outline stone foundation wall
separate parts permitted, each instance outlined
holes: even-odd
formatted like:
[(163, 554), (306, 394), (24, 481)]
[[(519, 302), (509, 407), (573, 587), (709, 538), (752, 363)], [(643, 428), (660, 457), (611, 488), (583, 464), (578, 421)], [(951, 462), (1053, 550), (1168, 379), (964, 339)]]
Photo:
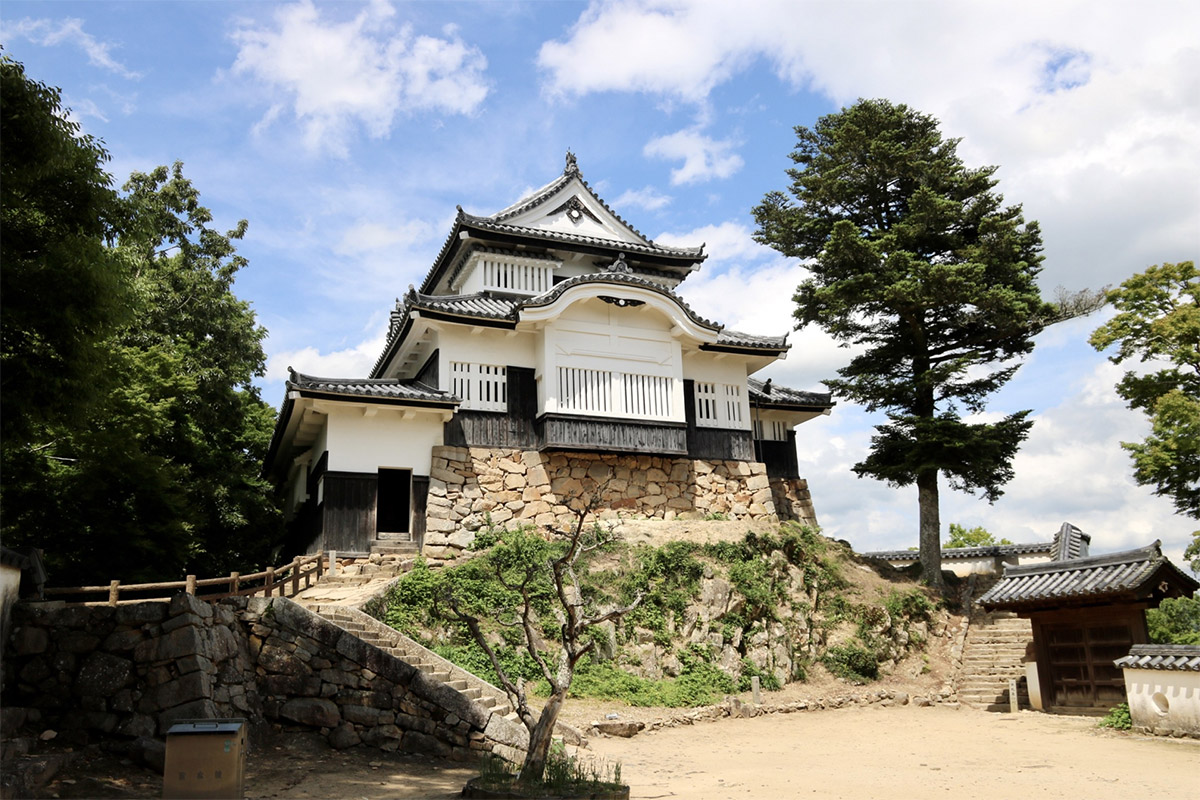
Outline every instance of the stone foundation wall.
[(806, 480), (801, 478), (792, 479), (772, 479), (770, 483), (776, 511), (781, 521), (794, 521), (804, 525), (818, 527), (815, 510)]
[(160, 737), (180, 718), (247, 718), (255, 735), (269, 725), (285, 729), (318, 729), (336, 749), (364, 743), (388, 751), (402, 750), (473, 762), (484, 752), (496, 752), (510, 759), (523, 755), (513, 747), (523, 727), (490, 712), (458, 692), (285, 598), (234, 598), (211, 604), (181, 593), (169, 602), (150, 602), (114, 607), (55, 607), (50, 604), (17, 606), (11, 643), (5, 657), (4, 706), (38, 710), (28, 717), (81, 743), (105, 736)]
[[(777, 519), (776, 500), (763, 463), (738, 461), (713, 461), (655, 456), (526, 451), (488, 448), (433, 447), (424, 550), (435, 558), (468, 547), (489, 516), (494, 525), (513, 521), (541, 525), (570, 525), (573, 521), (571, 507), (588, 498), (598, 485), (601, 489), (600, 516), (618, 514), (665, 519), (703, 519), (706, 515), (719, 514), (728, 519)], [(804, 481), (787, 509), (806, 502), (812, 517)]]

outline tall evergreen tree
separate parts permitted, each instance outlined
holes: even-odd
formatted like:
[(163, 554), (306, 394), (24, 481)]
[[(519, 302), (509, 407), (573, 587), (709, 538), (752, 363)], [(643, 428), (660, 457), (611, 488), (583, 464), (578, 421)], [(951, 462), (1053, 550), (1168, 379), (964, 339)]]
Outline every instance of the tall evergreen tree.
[(956, 153), (958, 140), (942, 138), (935, 118), (884, 100), (861, 100), (849, 108), (821, 118), (813, 128), (798, 127), (788, 192), (770, 192), (754, 210), (758, 240), (787, 256), (805, 259), (811, 275), (795, 292), (797, 325), (817, 324), (844, 345), (859, 351), (828, 385), (836, 394), (888, 414), (888, 423), (877, 427), (870, 453), (853, 471), (899, 486), (918, 486), (920, 551), (923, 576), (933, 585), (942, 586), (938, 478), (944, 475), (953, 489), (978, 492), (993, 502), (1013, 475), (1011, 461), (1032, 424), (1025, 410), (992, 422), (970, 422), (962, 414), (983, 412), (988, 397), (1017, 371), (1016, 359), (1032, 351), (1034, 335), (1066, 311), (1043, 301), (1037, 287), (1042, 245), (1038, 224), (1024, 221), (1020, 206), (1005, 206), (995, 187), (995, 167), (967, 168)]

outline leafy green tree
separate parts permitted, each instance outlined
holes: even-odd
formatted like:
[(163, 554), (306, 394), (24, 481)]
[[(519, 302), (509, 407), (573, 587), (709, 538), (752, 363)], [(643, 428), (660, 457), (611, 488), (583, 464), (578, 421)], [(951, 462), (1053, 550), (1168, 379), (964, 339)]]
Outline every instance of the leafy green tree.
[(949, 527), (949, 539), (941, 545), (945, 549), (977, 547), (995, 545), (1006, 545), (1013, 543), (1006, 538), (997, 539), (991, 533), (981, 526), (968, 529), (958, 523), (951, 523)]
[(1165, 363), (1164, 368), (1146, 373), (1126, 372), (1115, 389), (1131, 408), (1140, 409), (1148, 416), (1152, 430), (1143, 442), (1121, 443), (1133, 458), (1135, 478), (1139, 484), (1155, 487), (1155, 494), (1171, 498), (1180, 514), (1200, 519), (1200, 274), (1192, 261), (1152, 266), (1109, 291), (1105, 297), (1118, 313), (1093, 333), (1090, 342), (1098, 351), (1117, 345), (1117, 352), (1109, 358), (1117, 365), (1135, 357), (1141, 362)]
[(1149, 609), (1146, 613), (1149, 639), (1152, 643), (1190, 645), (1200, 645), (1200, 597), (1165, 598), (1157, 609)]
[(1042, 301), (1037, 285), (1042, 245), (1038, 224), (1024, 221), (1020, 206), (1005, 206), (994, 179), (995, 167), (967, 168), (956, 153), (958, 140), (942, 138), (935, 118), (884, 100), (860, 100), (849, 108), (821, 118), (813, 128), (798, 127), (788, 192), (771, 191), (755, 209), (756, 239), (787, 256), (805, 259), (811, 275), (795, 292), (797, 325), (817, 324), (845, 346), (856, 346), (858, 352), (828, 385), (836, 394), (888, 414), (889, 422), (877, 427), (870, 454), (853, 470), (897, 486), (917, 485), (922, 573), (930, 585), (942, 586), (938, 478), (944, 475), (953, 489), (978, 492), (993, 502), (1013, 475), (1011, 461), (1032, 424), (1024, 410), (993, 422), (970, 422), (962, 414), (983, 412), (987, 398), (1017, 371), (1015, 360), (1031, 351), (1034, 336), (1049, 323), (1089, 309), (1086, 295), (1067, 299), (1056, 305)]
[[(549, 541), (526, 528), (486, 535), (482, 542), (488, 546), (483, 555), (445, 574), (440, 590), (440, 608), (450, 619), (465, 626), (487, 656), (517, 714), (529, 732), (529, 747), (517, 780), (524, 785), (535, 784), (543, 779), (556, 722), (581, 660), (596, 648), (592, 630), (604, 623), (617, 621), (640, 604), (644, 595), (639, 591), (629, 606), (602, 605), (592, 588), (581, 583), (581, 558), (613, 541), (611, 532), (585, 522), (598, 503), (601, 491), (596, 489), (587, 501), (576, 500), (574, 525), (570, 531), (553, 531)], [(549, 685), (549, 697), (539, 713), (530, 707), (522, 680), (511, 675), (480, 624), (484, 618), (512, 631)], [(543, 627), (541, 620), (552, 617), (558, 625)], [(547, 635), (557, 640), (554, 649), (546, 644)]]
[(1184, 559), (1188, 561), (1191, 569), (1195, 574), (1200, 575), (1200, 530), (1193, 533), (1193, 541), (1188, 545), (1183, 554)]
[(0, 388), (3, 405), (0, 427), (6, 469), (18, 469), (30, 449), (47, 446), (38, 427), (49, 422), (80, 423), (90, 404), (103, 394), (108, 357), (103, 342), (123, 320), (126, 295), (124, 263), (105, 243), (113, 230), (118, 198), (103, 167), (109, 157), (101, 142), (80, 133), (79, 126), (66, 118), (58, 90), (28, 78), (22, 65), (0, 54), (0, 242), (0, 296), (4, 299), (0, 322)]
[(235, 275), (245, 263), (233, 244), (245, 233), (245, 221), (225, 234), (210, 227), (211, 216), (179, 165), (133, 176), (121, 196), (110, 190), (101, 147), (62, 119), (57, 91), (29, 81), (16, 64), (3, 63), (4, 82), (4, 435), (1, 527), (5, 542), (44, 547), (54, 583), (178, 579), (188, 572), (211, 574), (262, 566), (278, 536), (278, 513), (259, 471), (272, 430), (275, 412), (261, 400), (251, 380), (264, 372), (263, 329), (255, 323), (253, 311), (231, 291)]

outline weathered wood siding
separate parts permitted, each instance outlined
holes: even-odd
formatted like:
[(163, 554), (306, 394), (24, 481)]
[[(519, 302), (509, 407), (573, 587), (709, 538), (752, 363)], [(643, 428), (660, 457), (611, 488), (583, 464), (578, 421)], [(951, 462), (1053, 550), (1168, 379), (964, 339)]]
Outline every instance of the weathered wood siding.
[(754, 443), (750, 431), (717, 428), (701, 427), (696, 425), (694, 380), (684, 379), (684, 395), (686, 430), (686, 453), (693, 458), (708, 460), (755, 460)]
[(370, 473), (327, 472), (324, 479), (323, 500), (323, 533), (320, 550), (337, 550), (341, 552), (368, 552), (376, 535), (376, 514), (377, 474)]
[(423, 546), (426, 530), (426, 518), (430, 479), (428, 475), (412, 475), (412, 518), (411, 523), (412, 539), (419, 548)]
[(760, 460), (766, 465), (768, 476), (772, 478), (798, 478), (799, 474), (795, 431), (789, 431), (787, 441), (767, 440), (761, 440), (754, 443), (758, 446), (760, 453)]
[(671, 455), (687, 455), (687, 430), (684, 424), (648, 423), (559, 415), (547, 415), (538, 420), (541, 427), (541, 450), (572, 449)]
[(444, 440), (447, 446), (470, 447), (494, 447), (528, 449), (537, 449), (539, 444), (534, 421), (537, 415), (537, 397), (534, 369), (506, 366), (507, 384), (508, 412), (459, 410), (445, 425)]

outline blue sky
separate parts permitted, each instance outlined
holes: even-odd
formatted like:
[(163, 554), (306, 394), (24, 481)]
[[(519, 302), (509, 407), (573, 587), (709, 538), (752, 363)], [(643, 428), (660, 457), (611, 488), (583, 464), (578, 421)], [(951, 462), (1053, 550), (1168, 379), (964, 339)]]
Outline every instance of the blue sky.
[[(391, 301), (423, 276), (448, 231), (456, 206), (490, 214), (558, 175), (569, 147), (592, 186), (641, 232), (666, 244), (707, 244), (710, 260), (680, 290), (701, 314), (743, 331), (778, 334), (790, 329), (791, 294), (804, 269), (753, 243), (750, 210), (768, 190), (785, 188), (794, 125), (808, 125), (860, 97), (887, 97), (938, 117), (969, 165), (999, 164), (1000, 192), (1042, 225), (1045, 247), (1043, 292), (1114, 284), (1151, 264), (1196, 258), (1200, 228), (1200, 10), (1188, 3), (1068, 2), (620, 2), (442, 3), (8, 2), (0, 10), (0, 44), (38, 80), (60, 87), (74, 119), (107, 143), (115, 179), (179, 160), (222, 226), (250, 220), (241, 251), (250, 261), (235, 287), (270, 332), (264, 398), (278, 403), (287, 366), (328, 376), (365, 374), (378, 354)], [(1177, 558), (1196, 523), (1173, 515), (1170, 503), (1133, 484), (1120, 442), (1142, 437), (1146, 426), (1111, 390), (1121, 371), (1085, 344), (1099, 316), (1047, 331), (1017, 377), (991, 402), (990, 413), (1032, 409), (1036, 422), (1006, 495), (995, 505), (942, 488), (942, 523), (980, 524), (1017, 542), (1048, 538), (1065, 519), (1091, 533), (1097, 551), (1139, 546), (1159, 537)], [(854, 477), (849, 468), (866, 454), (875, 418), (844, 402), (831, 415), (800, 427), (800, 458), (825, 530), (865, 551), (915, 543), (916, 494)], [(786, 385), (816, 389), (848, 356), (812, 329), (793, 333), (790, 357), (765, 373)]]

